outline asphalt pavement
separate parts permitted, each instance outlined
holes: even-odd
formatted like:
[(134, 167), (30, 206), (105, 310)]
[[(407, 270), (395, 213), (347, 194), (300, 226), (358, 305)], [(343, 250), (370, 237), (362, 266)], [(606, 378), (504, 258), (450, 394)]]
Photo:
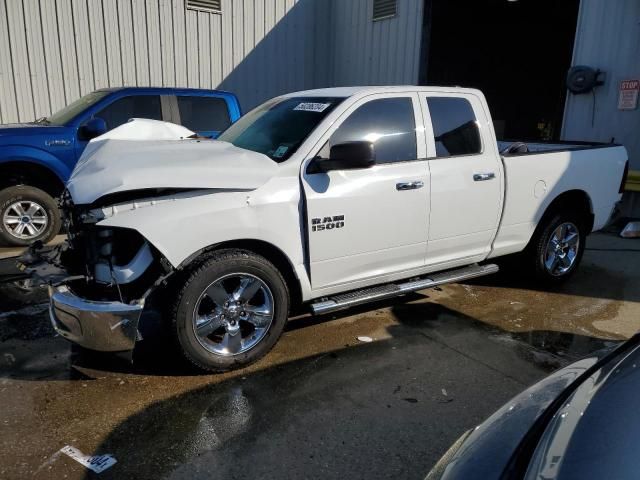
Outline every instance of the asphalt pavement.
[[(314, 478), (421, 479), (453, 441), (519, 392), (552, 371), (606, 345), (626, 339), (640, 328), (640, 301), (639, 242), (602, 235), (592, 235), (582, 267), (570, 284), (554, 291), (542, 290), (520, 278), (518, 271), (419, 293), (327, 317), (302, 316), (291, 320), (281, 341), (267, 357), (247, 369), (222, 375), (203, 375), (193, 371), (178, 357), (170, 341), (154, 330), (155, 317), (145, 319), (152, 333), (137, 348), (133, 365), (122, 359), (79, 350), (54, 334), (48, 322), (45, 292), (27, 292), (6, 284), (0, 291), (0, 478)], [(97, 476), (59, 450), (68, 444), (87, 454), (111, 454), (118, 462)], [(359, 335), (373, 338), (371, 344), (358, 340)]]

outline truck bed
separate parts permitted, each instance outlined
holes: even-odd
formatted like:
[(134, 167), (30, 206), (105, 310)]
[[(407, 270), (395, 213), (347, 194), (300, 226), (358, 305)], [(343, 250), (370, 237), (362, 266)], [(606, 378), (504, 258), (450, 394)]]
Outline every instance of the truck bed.
[[(534, 153), (555, 152), (576, 150), (593, 149), (599, 148), (614, 147), (619, 145), (612, 143), (605, 143), (574, 141), (546, 142), (541, 141), (537, 142), (530, 142), (514, 140), (497, 141), (498, 148), (502, 155), (520, 155)], [(506, 152), (509, 147), (525, 144), (528, 151)]]
[(500, 226), (493, 245), (492, 257), (518, 252), (525, 247), (549, 204), (561, 194), (568, 192), (583, 192), (588, 198), (593, 216), (593, 231), (601, 229), (609, 219), (616, 204), (621, 198), (619, 191), (628, 154), (623, 146), (611, 144), (573, 142), (555, 143), (527, 143), (527, 150), (507, 154), (504, 150), (515, 142), (498, 142), (504, 169), (505, 183), (504, 206)]

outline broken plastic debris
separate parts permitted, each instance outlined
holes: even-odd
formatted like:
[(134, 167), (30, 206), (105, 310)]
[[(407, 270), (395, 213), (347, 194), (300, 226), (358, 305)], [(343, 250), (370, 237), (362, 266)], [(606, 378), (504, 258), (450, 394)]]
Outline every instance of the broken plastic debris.
[(368, 343), (373, 341), (373, 339), (371, 337), (367, 336), (358, 336), (357, 339), (361, 342), (363, 342)]
[(624, 238), (640, 238), (640, 221), (634, 221), (628, 223), (621, 232), (620, 236)]
[(106, 454), (90, 456), (84, 454), (75, 447), (67, 445), (60, 450), (60, 451), (96, 473), (100, 473), (114, 465), (118, 461), (110, 454)]

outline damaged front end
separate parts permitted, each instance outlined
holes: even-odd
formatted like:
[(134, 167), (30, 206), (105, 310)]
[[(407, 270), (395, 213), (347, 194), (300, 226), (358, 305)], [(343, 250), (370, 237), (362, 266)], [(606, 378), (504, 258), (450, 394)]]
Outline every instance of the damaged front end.
[(67, 232), (67, 241), (47, 252), (36, 245), (21, 259), (21, 268), (30, 274), (30, 282), (35, 285), (48, 285), (50, 298), (50, 317), (55, 330), (63, 337), (88, 349), (109, 352), (131, 351), (141, 336), (138, 329), (141, 316), (149, 296), (173, 274), (173, 267), (137, 231), (129, 229), (102, 226), (98, 224), (102, 217), (101, 209), (84, 206), (74, 206), (69, 196), (65, 195), (62, 202), (64, 221)]

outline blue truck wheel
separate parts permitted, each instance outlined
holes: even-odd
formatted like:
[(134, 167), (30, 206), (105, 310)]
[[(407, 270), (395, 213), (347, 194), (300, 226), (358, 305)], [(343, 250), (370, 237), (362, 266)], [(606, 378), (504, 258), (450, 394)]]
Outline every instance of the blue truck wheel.
[(47, 193), (35, 187), (24, 185), (19, 185), (0, 190), (0, 243), (6, 246), (26, 246), (38, 240), (48, 242), (59, 232), (61, 222), (56, 200)]

